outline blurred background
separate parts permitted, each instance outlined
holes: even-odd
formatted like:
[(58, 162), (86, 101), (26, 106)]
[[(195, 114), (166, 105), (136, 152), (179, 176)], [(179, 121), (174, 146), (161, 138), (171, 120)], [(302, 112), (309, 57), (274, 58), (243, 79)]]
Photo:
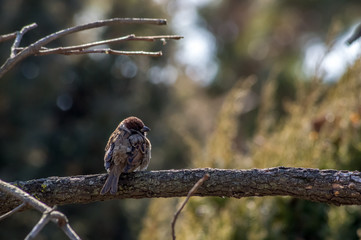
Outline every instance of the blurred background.
[[(0, 178), (5, 181), (26, 180), (54, 176), (105, 173), (103, 166), (104, 148), (109, 136), (121, 120), (132, 115), (140, 117), (153, 130), (148, 134), (153, 146), (150, 170), (208, 167), (244, 169), (284, 166), (361, 170), (361, 83), (360, 40), (348, 46), (344, 43), (361, 20), (361, 1), (287, 1), (183, 0), (176, 1), (156, 0), (143, 2), (137, 1), (71, 1), (40, 1), (0, 0), (0, 34), (10, 33), (36, 21), (38, 27), (26, 34), (20, 45), (24, 46), (46, 35), (68, 27), (97, 20), (118, 17), (168, 18), (168, 26), (136, 25), (113, 26), (71, 35), (49, 45), (50, 47), (72, 45), (121, 36), (133, 33), (137, 35), (176, 34), (183, 35), (185, 39), (166, 43), (132, 42), (110, 45), (113, 49), (125, 50), (164, 51), (161, 58), (101, 55), (73, 56), (53, 55), (27, 58), (0, 80)], [(274, 197), (237, 199), (193, 197), (177, 221), (176, 231), (178, 239), (361, 239), (361, 211), (359, 207), (347, 206), (337, 207), (295, 199)], [(59, 210), (67, 215), (74, 230), (84, 239), (170, 239), (170, 222), (182, 198), (167, 199), (117, 200), (81, 205), (60, 206)], [(0, 239), (23, 239), (41, 217), (38, 212), (30, 210), (15, 215), (0, 222)], [(38, 239), (64, 239), (65, 235), (53, 224), (49, 224), (41, 233)], [(3, 63), (10, 54), (11, 41), (0, 44), (0, 59)]]

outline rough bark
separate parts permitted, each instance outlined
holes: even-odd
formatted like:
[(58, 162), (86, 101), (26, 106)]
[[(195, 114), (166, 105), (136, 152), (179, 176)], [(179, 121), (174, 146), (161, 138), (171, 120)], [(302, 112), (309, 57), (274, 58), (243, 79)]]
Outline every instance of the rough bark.
[[(211, 176), (197, 191), (194, 195), (199, 196), (207, 196), (230, 197), (238, 198), (256, 196), (289, 196), (312, 201), (338, 205), (361, 205), (361, 173), (357, 171), (322, 170), (316, 169), (276, 167), (278, 168), (241, 170), (212, 169), (208, 168), (204, 169), (167, 170), (159, 171), (139, 172), (122, 174), (119, 181), (119, 189), (117, 195), (100, 195), (99, 193), (106, 179), (106, 174), (87, 175), (64, 177), (53, 177), (24, 181), (18, 181), (12, 183), (48, 205), (59, 205), (79, 203), (88, 203), (113, 199), (136, 198), (180, 197), (185, 196), (195, 183), (207, 173)], [(0, 193), (0, 213), (4, 213), (20, 205), (20, 201), (4, 193)]]

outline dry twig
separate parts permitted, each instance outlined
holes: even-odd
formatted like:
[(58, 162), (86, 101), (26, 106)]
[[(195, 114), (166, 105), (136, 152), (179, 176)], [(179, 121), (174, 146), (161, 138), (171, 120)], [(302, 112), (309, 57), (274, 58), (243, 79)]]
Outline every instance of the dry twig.
[[(92, 53), (99, 53), (117, 55), (140, 55), (156, 57), (162, 56), (162, 52), (161, 51), (155, 52), (135, 51), (121, 51), (113, 50), (109, 48), (105, 48), (107, 49), (94, 49), (80, 50), (76, 50), (60, 51), (56, 54), (71, 55), (87, 54)], [(38, 52), (40, 53), (36, 54), (37, 56), (42, 55), (54, 54), (52, 53), (46, 53)]]
[(210, 176), (207, 172), (192, 188), (188, 193), (187, 197), (186, 198), (180, 207), (175, 214), (171, 224), (172, 238), (174, 240), (176, 239), (175, 232), (175, 225), (178, 217), (180, 213), (185, 206), (188, 201), (190, 198), (204, 182), (205, 181), (209, 179)]
[(24, 27), (18, 32), (0, 36), (0, 42), (9, 40), (15, 38), (14, 44), (11, 49), (11, 55), (0, 68), (0, 78), (18, 63), (28, 57), (33, 55), (62, 54), (70, 55), (73, 54), (80, 54), (99, 53), (123, 55), (138, 55), (157, 56), (161, 56), (162, 54), (158, 52), (128, 51), (120, 51), (108, 49), (83, 50), (86, 48), (99, 45), (129, 40), (153, 41), (158, 40), (173, 39), (179, 39), (183, 37), (179, 36), (162, 36), (156, 37), (152, 36), (138, 37), (131, 35), (122, 38), (118, 38), (97, 42), (75, 46), (50, 49), (44, 49), (44, 46), (55, 40), (70, 34), (89, 29), (118, 24), (143, 24), (166, 25), (166, 19), (131, 18), (112, 18), (114, 19), (101, 20), (81, 25), (76, 26), (59, 31), (44, 37), (24, 48), (19, 48), (19, 46), (22, 36), (28, 31), (36, 27), (36, 24), (32, 24)]
[(40, 232), (50, 220), (50, 215), (51, 211), (45, 211), (42, 216), (38, 223), (34, 226), (31, 232), (26, 236), (25, 240), (27, 240), (34, 239)]
[[(80, 239), (78, 235), (74, 231), (69, 224), (67, 219), (65, 215), (57, 211), (55, 211), (51, 208), (17, 187), (5, 182), (0, 179), (0, 190), (21, 200), (23, 203), (32, 207), (43, 213), (43, 215), (39, 222), (33, 229), (29, 234), (26, 239), (33, 239), (47, 223), (50, 220), (57, 224), (65, 233), (69, 238), (69, 239), (76, 240)], [(9, 216), (10, 214), (6, 215)]]
[(0, 43), (11, 40), (16, 38), (17, 34), (17, 32), (15, 32), (11, 33), (2, 35), (0, 35)]
[[(125, 41), (149, 41), (164, 40), (169, 39), (178, 40), (184, 37), (176, 35), (171, 35), (149, 36), (135, 36), (134, 34), (130, 34), (132, 35), (129, 35), (117, 38), (89, 43), (85, 44), (78, 45), (66, 47), (50, 48), (42, 47), (37, 55), (59, 54), (66, 54), (70, 51), (79, 50), (84, 50), (84, 49), (96, 46), (114, 43), (117, 43)], [(21, 51), (25, 48), (22, 47), (14, 49), (17, 51)]]
[(37, 25), (36, 23), (32, 23), (32, 24), (25, 26), (18, 32), (16, 33), (16, 37), (14, 42), (11, 48), (11, 53), (10, 57), (13, 58), (15, 57), (16, 53), (16, 48), (19, 47), (21, 40), (24, 34), (29, 31), (37, 27)]
[(6, 213), (1, 216), (0, 217), (0, 221), (8, 217), (21, 210), (27, 205), (24, 202), (22, 203), (18, 206), (12, 210)]

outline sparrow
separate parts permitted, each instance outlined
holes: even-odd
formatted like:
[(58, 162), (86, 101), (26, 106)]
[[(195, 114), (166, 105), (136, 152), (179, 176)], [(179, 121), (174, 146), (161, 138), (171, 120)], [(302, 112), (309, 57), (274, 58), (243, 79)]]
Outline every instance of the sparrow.
[(149, 164), (151, 156), (151, 144), (148, 138), (146, 137), (147, 133), (150, 129), (146, 126), (144, 124), (142, 120), (133, 116), (127, 118), (120, 122), (120, 123), (111, 135), (105, 148), (104, 166), (108, 173), (108, 177), (100, 193), (104, 194), (110, 191), (111, 194), (116, 194), (118, 187), (118, 183), (120, 174), (129, 172), (146, 170)]

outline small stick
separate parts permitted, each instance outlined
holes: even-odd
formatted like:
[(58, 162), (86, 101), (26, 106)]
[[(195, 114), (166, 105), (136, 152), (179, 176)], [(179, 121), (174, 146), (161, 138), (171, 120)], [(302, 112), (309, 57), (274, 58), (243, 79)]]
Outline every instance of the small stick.
[(38, 222), (33, 228), (29, 234), (25, 237), (25, 240), (29, 240), (34, 239), (45, 226), (49, 221), (50, 221), (51, 217), (50, 215), (51, 211), (45, 211), (42, 216), (40, 220)]
[(142, 55), (147, 56), (158, 57), (162, 56), (162, 52), (161, 51), (155, 52), (135, 51), (119, 51), (108, 48), (106, 49), (95, 49), (75, 50), (68, 50), (62, 51), (64, 50), (53, 51), (49, 52), (40, 50), (39, 52), (34, 55), (39, 56), (53, 54), (74, 55), (86, 54), (95, 53), (99, 53), (117, 55)]
[(22, 38), (25, 33), (37, 27), (38, 25), (36, 23), (32, 23), (32, 24), (25, 26), (18, 32), (16, 33), (16, 37), (14, 42), (11, 48), (11, 53), (10, 57), (12, 58), (15, 57), (16, 53), (16, 48), (18, 48), (20, 44)]
[[(123, 42), (124, 41), (152, 41), (169, 39), (178, 40), (183, 38), (182, 36), (176, 35), (171, 35), (149, 36), (136, 36), (133, 34), (131, 34), (126, 36), (117, 38), (99, 41), (83, 44), (65, 47), (50, 48), (42, 47), (39, 52), (42, 55), (53, 54), (57, 54), (60, 52), (64, 52), (72, 50), (81, 50), (92, 47), (100, 45)], [(15, 49), (16, 51), (20, 51), (24, 49), (23, 47), (20, 47)]]
[(204, 182), (209, 179), (210, 176), (207, 172), (192, 188), (188, 193), (186, 198), (180, 207), (175, 214), (173, 220), (171, 224), (172, 234), (172, 239), (174, 240), (176, 239), (175, 232), (175, 227), (176, 221), (180, 213), (183, 209), (187, 203), (190, 198)]
[(2, 35), (0, 35), (0, 43), (3, 42), (11, 40), (16, 38), (17, 32), (15, 32), (11, 33)]
[(20, 210), (25, 206), (27, 205), (23, 202), (23, 203), (18, 206), (10, 211), (6, 213), (1, 216), (0, 217), (0, 221), (12, 215)]
[[(36, 226), (37, 226), (35, 230), (33, 228), (32, 232), (36, 230), (38, 234), (42, 227), (50, 220), (57, 224), (65, 233), (71, 240), (79, 240), (80, 238), (71, 227), (68, 222), (68, 220), (65, 215), (51, 208), (24, 191), (17, 187), (8, 183), (3, 181), (0, 178), (0, 190), (6, 193), (11, 195), (20, 200), (27, 205), (28, 205), (43, 213), (43, 217)], [(30, 237), (34, 236), (34, 234), (28, 235)]]
[(18, 63), (27, 57), (38, 54), (41, 48), (53, 41), (60, 38), (73, 33), (95, 28), (112, 25), (119, 24), (147, 24), (162, 25), (166, 25), (167, 23), (166, 19), (160, 19), (138, 18), (112, 18), (114, 19), (101, 20), (72, 27), (65, 29), (59, 31), (46, 36), (40, 39), (26, 47), (20, 52), (16, 53), (16, 49), (20, 42), (22, 35), (36, 26), (33, 24), (26, 26), (18, 33), (13, 45), (11, 49), (11, 55), (0, 68), (0, 78), (2, 78), (4, 74), (14, 67)]

